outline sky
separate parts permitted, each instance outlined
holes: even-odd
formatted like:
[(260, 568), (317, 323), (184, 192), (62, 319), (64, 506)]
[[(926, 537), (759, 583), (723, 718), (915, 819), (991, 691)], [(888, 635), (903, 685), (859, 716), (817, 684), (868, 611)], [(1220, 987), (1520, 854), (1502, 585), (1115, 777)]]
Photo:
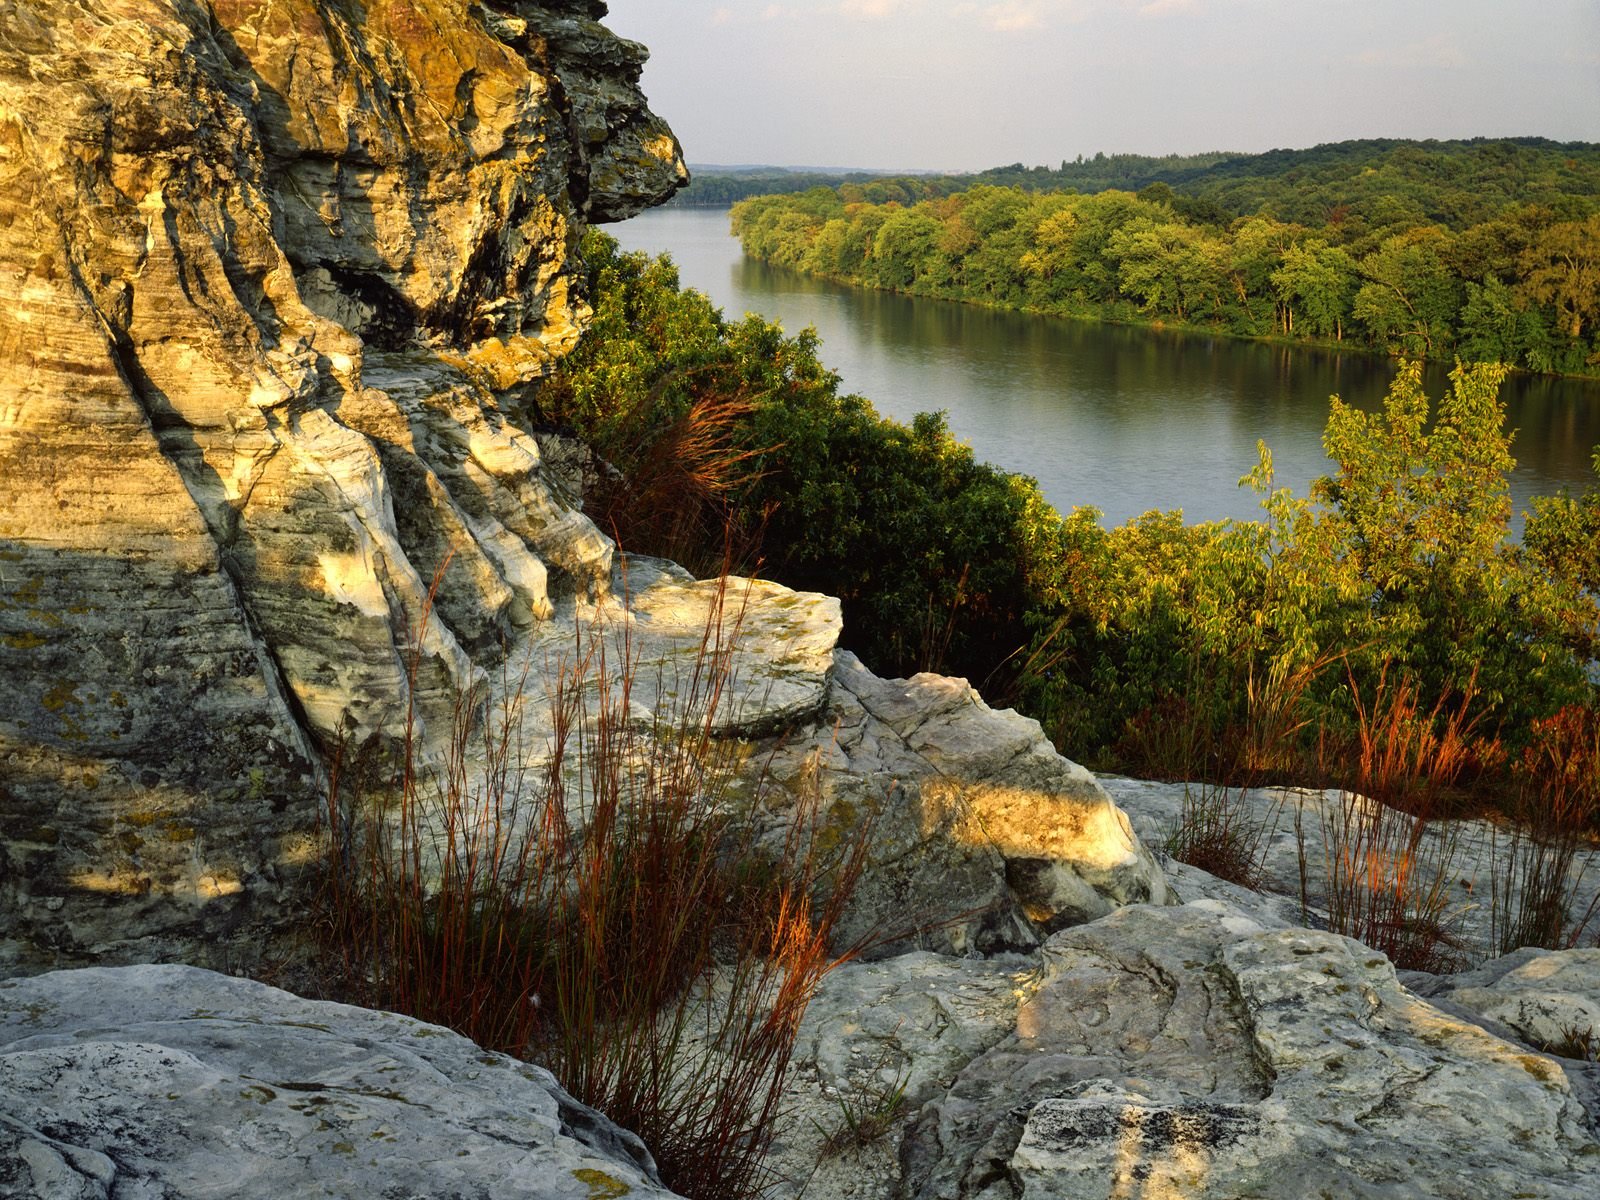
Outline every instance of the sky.
[(1600, 142), (1600, 0), (610, 0), (609, 28), (651, 48), (643, 83), (652, 108), (673, 126), (691, 163), (960, 170), (1009, 164), (1050, 165), (1094, 152), (1155, 154), (1295, 148), (1361, 137), (1442, 138), (1521, 135)]

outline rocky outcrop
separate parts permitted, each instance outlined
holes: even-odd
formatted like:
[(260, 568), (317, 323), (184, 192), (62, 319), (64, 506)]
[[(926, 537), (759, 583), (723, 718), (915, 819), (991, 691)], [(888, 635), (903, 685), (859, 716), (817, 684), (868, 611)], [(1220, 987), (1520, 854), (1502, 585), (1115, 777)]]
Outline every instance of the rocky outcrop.
[(450, 1031), (399, 1016), (304, 1000), (270, 987), (185, 966), (71, 970), (0, 984), (0, 1194), (19, 1197), (198, 1196), (250, 1198), (268, 1196), (529, 1198), (666, 1197), (647, 1149), (633, 1136), (569, 1097), (546, 1071), (481, 1049)]
[[(0, 16), (0, 361), (0, 779), (0, 972), (71, 963), (181, 959), (231, 967), (254, 962), (314, 849), (330, 752), (413, 735), (423, 761), (444, 748), (463, 695), (516, 717), (537, 769), (551, 690), (579, 658), (632, 704), (636, 723), (701, 721), (708, 672), (715, 675), (717, 736), (780, 740), (750, 756), (792, 787), (822, 771), (832, 834), (853, 837), (870, 817), (877, 850), (851, 930), (957, 952), (1031, 948), (1052, 930), (1165, 894), (1160, 871), (1089, 775), (1056, 755), (1034, 723), (990, 709), (959, 680), (879, 681), (847, 655), (836, 661), (838, 602), (758, 582), (697, 583), (665, 564), (622, 559), (578, 509), (569, 446), (548, 470), (539, 441), (517, 422), (531, 388), (574, 343), (587, 317), (575, 254), (586, 221), (619, 219), (667, 196), (685, 179), (677, 144), (637, 90), (644, 50), (605, 31), (603, 3), (489, 0), (24, 0)], [(603, 664), (579, 647), (607, 644)]]
[(320, 749), (395, 732), (409, 711), (438, 730), (456, 693), (567, 595), (604, 590), (612, 547), (543, 476), (537, 442), (507, 417), (520, 395), (576, 339), (588, 312), (575, 289), (577, 241), (587, 220), (619, 219), (670, 194), (686, 177), (676, 143), (637, 91), (643, 50), (600, 27), (601, 3), (431, 0), (23, 0), (0, 13), (0, 672), (0, 964), (221, 953), (243, 924), (269, 919), (314, 827)]
[(1030, 950), (1057, 929), (1090, 921), (1126, 904), (1168, 902), (1164, 874), (1092, 774), (1058, 754), (1035, 722), (1010, 710), (992, 710), (964, 680), (924, 674), (908, 680), (880, 680), (849, 653), (838, 653), (832, 701), (816, 725), (800, 730), (760, 757), (772, 782), (792, 792), (814, 789), (820, 794), (824, 825), (839, 837), (870, 835), (872, 858), (846, 925), (847, 940), (866, 939), (873, 957), (917, 948), (964, 955)]
[[(1224, 902), (1204, 900), (1175, 908), (1131, 907), (1051, 937), (1036, 961), (961, 963), (922, 954), (839, 970), (808, 1014), (793, 1122), (779, 1169), (810, 1179), (807, 1196), (912, 1197), (922, 1200), (1151, 1197), (1234, 1198), (1519, 1196), (1579, 1199), (1600, 1189), (1600, 1146), (1592, 1065), (1560, 1058), (1492, 1032), (1405, 989), (1387, 960), (1350, 939), (1306, 929), (1266, 929)], [(1547, 994), (1577, 987), (1591, 1005), (1599, 998), (1590, 966), (1566, 952), (1534, 959)], [(848, 1136), (899, 1085), (904, 1097), (875, 1141)], [(1471, 988), (1453, 993), (1463, 1004), (1480, 1002)]]

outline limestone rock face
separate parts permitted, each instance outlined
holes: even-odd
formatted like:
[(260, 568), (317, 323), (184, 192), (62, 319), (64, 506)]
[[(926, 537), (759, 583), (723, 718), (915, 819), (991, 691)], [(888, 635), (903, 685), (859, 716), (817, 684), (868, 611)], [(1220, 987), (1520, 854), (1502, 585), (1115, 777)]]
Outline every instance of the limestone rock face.
[(481, 1049), (450, 1031), (403, 1017), (303, 999), (264, 985), (177, 965), (67, 971), (0, 983), (0, 1191), (17, 1197), (196, 1196), (226, 1197), (299, 1196), (590, 1200), (597, 1196), (669, 1197), (642, 1142), (567, 1095), (546, 1071)]
[(668, 196), (686, 177), (676, 142), (637, 91), (643, 50), (597, 25), (603, 4), (491, 0), (20, 0), (0, 13), (0, 673), (0, 962), (164, 957), (182, 946), (218, 946), (281, 899), (280, 880), (306, 855), (322, 747), (395, 731), (410, 709), (436, 731), (455, 691), (566, 596), (604, 590), (612, 547), (543, 477), (538, 446), (504, 411), (575, 340), (587, 316), (573, 255), (586, 220), (619, 218)]

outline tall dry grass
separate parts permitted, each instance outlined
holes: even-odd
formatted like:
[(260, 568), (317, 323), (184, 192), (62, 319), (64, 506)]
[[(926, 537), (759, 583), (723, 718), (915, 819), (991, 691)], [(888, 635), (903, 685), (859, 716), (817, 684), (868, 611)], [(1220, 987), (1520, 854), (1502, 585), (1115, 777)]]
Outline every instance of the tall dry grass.
[(1202, 782), (1184, 785), (1184, 796), (1178, 816), (1166, 833), (1165, 849), (1172, 857), (1222, 879), (1258, 892), (1266, 888), (1265, 856), (1272, 831), (1270, 821), (1256, 817), (1248, 801), (1246, 789)]
[[(1459, 852), (1453, 827), (1435, 824), (1425, 815), (1406, 813), (1355, 792), (1344, 791), (1335, 814), (1323, 809), (1320, 814), (1325, 880), (1322, 902), (1330, 929), (1382, 952), (1399, 968), (1442, 973), (1459, 968), (1463, 959), (1462, 944), (1451, 925), (1450, 910)], [(1307, 850), (1303, 828), (1297, 823), (1302, 869), (1302, 905), (1310, 908), (1307, 881)]]
[(638, 405), (609, 443), (612, 453), (626, 457), (619, 475), (598, 480), (585, 501), (585, 511), (620, 544), (681, 562), (698, 574), (708, 575), (729, 565), (753, 562), (759, 551), (764, 523), (739, 518), (733, 500), (761, 477), (760, 462), (774, 447), (750, 448), (741, 441), (757, 402), (740, 389), (728, 394), (709, 387), (694, 399), (683, 413), (659, 428), (650, 426), (657, 404)]
[(325, 945), (349, 999), (447, 1025), (488, 1047), (543, 1063), (574, 1095), (645, 1138), (669, 1187), (697, 1200), (738, 1200), (758, 1194), (798, 1025), (822, 978), (851, 951), (832, 945), (852, 889), (865, 865), (866, 835), (826, 856), (815, 836), (816, 798), (791, 806), (778, 852), (758, 854), (751, 823), (735, 821), (726, 802), (734, 776), (734, 749), (715, 735), (715, 716), (726, 695), (727, 624), (714, 610), (689, 680), (676, 680), (676, 708), (645, 728), (631, 715), (639, 667), (629, 643), (590, 629), (546, 672), (551, 729), (546, 745), (527, 746), (517, 713), (528, 675), (506, 689), (512, 702), (496, 712), (477, 693), (461, 697), (442, 763), (425, 769), (410, 719), (391, 788), (363, 790), (341, 775), (329, 795), (326, 883), (320, 906)]
[[(1472, 709), (1475, 677), (1457, 694), (1443, 693), (1427, 708), (1418, 681), (1383, 664), (1371, 694), (1364, 697), (1353, 673), (1347, 670), (1354, 729), (1346, 739), (1322, 730), (1318, 747), (1321, 771), (1341, 786), (1338, 812), (1320, 814), (1326, 887), (1323, 898), (1330, 928), (1385, 953), (1399, 967), (1438, 973), (1459, 968), (1466, 956), (1450, 912), (1460, 859), (1459, 826), (1436, 820), (1458, 780), (1498, 753), (1498, 743), (1478, 737)], [(1306, 846), (1299, 826), (1302, 865), (1302, 903), (1306, 903)]]
[(1600, 905), (1600, 892), (1589, 904), (1580, 906), (1579, 899), (1591, 852), (1596, 848), (1593, 832), (1600, 817), (1600, 713), (1580, 706), (1571, 706), (1533, 725), (1533, 737), (1516, 768), (1511, 809), (1512, 822), (1496, 843), (1505, 845), (1505, 854), (1494, 856), (1497, 867), (1492, 883), (1491, 939), (1498, 954), (1524, 946), (1561, 949), (1574, 947)]

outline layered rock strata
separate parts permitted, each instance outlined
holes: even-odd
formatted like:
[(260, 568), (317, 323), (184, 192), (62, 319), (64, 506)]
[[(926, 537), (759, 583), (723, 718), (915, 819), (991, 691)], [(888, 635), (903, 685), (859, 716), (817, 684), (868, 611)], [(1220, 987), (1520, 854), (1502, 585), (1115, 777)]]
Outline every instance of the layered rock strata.
[(586, 317), (574, 255), (585, 221), (619, 219), (667, 196), (686, 179), (676, 142), (637, 90), (643, 50), (600, 27), (603, 4), (381, 0), (24, 0), (0, 12), (0, 672), (1, 960), (157, 957), (225, 944), (242, 921), (269, 917), (314, 825), (320, 750), (398, 731), (409, 712), (437, 731), (458, 691), (565, 596), (605, 588), (612, 547), (543, 475), (538, 444), (506, 411), (577, 337)]

